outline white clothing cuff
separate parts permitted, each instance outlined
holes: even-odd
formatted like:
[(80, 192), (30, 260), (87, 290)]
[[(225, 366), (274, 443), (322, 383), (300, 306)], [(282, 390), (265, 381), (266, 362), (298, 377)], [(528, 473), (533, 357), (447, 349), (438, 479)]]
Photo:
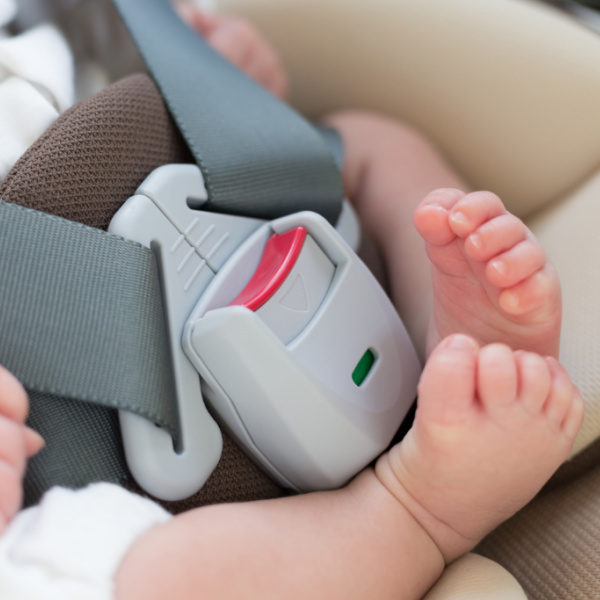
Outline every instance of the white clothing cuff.
[(114, 575), (125, 554), (135, 540), (147, 530), (170, 519), (171, 515), (152, 501), (133, 494), (115, 485), (99, 483), (77, 491), (54, 487), (45, 495), (39, 505), (21, 512), (0, 539), (0, 597), (15, 600), (110, 600), (114, 592)]

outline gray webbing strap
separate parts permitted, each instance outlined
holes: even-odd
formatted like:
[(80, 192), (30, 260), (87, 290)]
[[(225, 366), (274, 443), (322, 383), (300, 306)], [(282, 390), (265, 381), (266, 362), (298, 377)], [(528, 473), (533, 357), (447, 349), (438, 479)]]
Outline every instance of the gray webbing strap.
[(175, 120), (203, 172), (209, 197), (202, 209), (265, 218), (274, 218), (302, 210), (312, 210), (323, 215), (333, 224), (340, 214), (343, 192), (340, 174), (328, 149), (314, 128), (288, 107), (243, 74), (215, 52), (175, 14), (168, 0), (113, 0), (131, 33)]
[(119, 407), (139, 414), (159, 424), (176, 436), (177, 417), (173, 403), (164, 400), (174, 398), (169, 352), (165, 330), (157, 270), (151, 251), (135, 243), (80, 224), (0, 201), (0, 363), (13, 372), (29, 390), (61, 397), (82, 400), (109, 407)]
[(24, 485), (24, 503), (26, 507), (37, 502), (46, 490), (54, 486), (79, 488), (95, 481), (105, 481), (115, 483), (125, 483), (130, 477), (124, 454), (117, 411), (87, 402), (79, 402), (28, 389), (30, 401), (29, 425), (44, 437), (47, 445), (36, 456), (29, 460)]

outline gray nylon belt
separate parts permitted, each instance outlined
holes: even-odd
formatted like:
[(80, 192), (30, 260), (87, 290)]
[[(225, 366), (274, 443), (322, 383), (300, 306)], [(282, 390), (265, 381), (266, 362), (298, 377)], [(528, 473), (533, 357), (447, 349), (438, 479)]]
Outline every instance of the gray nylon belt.
[(79, 488), (97, 480), (124, 484), (129, 478), (129, 471), (126, 465), (122, 443), (117, 411), (86, 402), (78, 402), (29, 389), (30, 409), (28, 425), (40, 433), (46, 441), (44, 449), (29, 461), (24, 484), (24, 505), (28, 506), (37, 502), (45, 491), (54, 486)]
[(45, 393), (92, 402), (113, 408), (118, 406), (143, 415), (175, 433), (177, 418), (164, 399), (172, 396), (173, 389), (157, 274), (151, 251), (140, 245), (85, 226), (16, 205), (0, 202), (0, 338), (0, 363), (13, 372), (27, 388)]
[(29, 391), (32, 403), (30, 422), (47, 440), (47, 447), (30, 463), (26, 483), (26, 500), (33, 503), (45, 489), (55, 484), (78, 486), (95, 479), (121, 481), (127, 472), (123, 461), (116, 413), (102, 407), (127, 409), (161, 425), (176, 438), (178, 426), (158, 278), (152, 252), (140, 245), (80, 224), (0, 201), (0, 362), (20, 379)]
[(302, 210), (312, 210), (321, 214), (332, 223), (336, 222), (341, 210), (343, 192), (340, 173), (326, 145), (313, 127), (292, 110), (243, 74), (215, 52), (175, 14), (168, 0), (113, 0), (139, 49), (169, 108), (203, 173), (209, 198), (203, 209), (270, 219)]

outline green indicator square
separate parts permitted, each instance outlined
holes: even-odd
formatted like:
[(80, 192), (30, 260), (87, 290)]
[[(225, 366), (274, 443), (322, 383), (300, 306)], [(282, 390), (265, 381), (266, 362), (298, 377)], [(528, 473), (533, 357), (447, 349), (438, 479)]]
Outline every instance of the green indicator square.
[(364, 354), (359, 361), (352, 374), (352, 378), (354, 383), (358, 386), (360, 386), (366, 378), (372, 367), (375, 361), (375, 356), (374, 352), (369, 348)]

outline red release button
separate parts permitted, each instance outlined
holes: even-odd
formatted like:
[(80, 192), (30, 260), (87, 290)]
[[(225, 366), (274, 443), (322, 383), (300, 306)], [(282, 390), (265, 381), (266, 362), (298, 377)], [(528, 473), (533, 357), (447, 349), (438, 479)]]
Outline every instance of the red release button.
[(254, 274), (242, 292), (229, 305), (241, 305), (255, 311), (267, 302), (275, 293), (283, 283), (294, 266), (303, 246), (306, 236), (306, 228), (298, 227), (282, 234), (273, 234), (267, 242), (260, 262)]

